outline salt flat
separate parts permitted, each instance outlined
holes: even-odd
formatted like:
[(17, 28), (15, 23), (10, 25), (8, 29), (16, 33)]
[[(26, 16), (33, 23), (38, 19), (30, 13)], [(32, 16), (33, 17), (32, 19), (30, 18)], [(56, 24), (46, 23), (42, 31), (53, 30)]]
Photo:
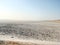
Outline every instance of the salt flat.
[(11, 36), (7, 35), (0, 35), (0, 41), (5, 41), (9, 42), (10, 41), (14, 42), (18, 42), (22, 43), (20, 42), (27, 43), (31, 43), (39, 45), (45, 44), (43, 45), (60, 45), (60, 42), (56, 42), (48, 41), (44, 41), (32, 39), (27, 40), (27, 39), (20, 38), (18, 39), (17, 37), (11, 38)]
[(24, 42), (28, 42), (35, 43), (41, 45), (41, 44), (50, 45), (60, 45), (60, 23), (53, 22), (47, 21), (41, 21), (37, 22), (24, 22), (20, 23), (22, 22), (18, 23), (0, 23), (0, 40), (11, 41)]

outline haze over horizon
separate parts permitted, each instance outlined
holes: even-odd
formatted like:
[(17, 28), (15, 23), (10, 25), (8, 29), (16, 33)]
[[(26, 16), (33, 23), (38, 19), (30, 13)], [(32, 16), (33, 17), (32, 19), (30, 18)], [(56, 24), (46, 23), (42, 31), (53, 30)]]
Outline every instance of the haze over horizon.
[(55, 20), (60, 19), (60, 0), (0, 0), (0, 20)]

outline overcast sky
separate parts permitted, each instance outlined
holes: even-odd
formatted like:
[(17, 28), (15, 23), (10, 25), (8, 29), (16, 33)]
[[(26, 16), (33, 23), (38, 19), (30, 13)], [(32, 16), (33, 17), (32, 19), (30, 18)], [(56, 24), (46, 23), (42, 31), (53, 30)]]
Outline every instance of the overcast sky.
[(53, 19), (51, 20), (56, 19), (60, 19), (60, 0), (0, 0), (0, 20), (48, 20)]

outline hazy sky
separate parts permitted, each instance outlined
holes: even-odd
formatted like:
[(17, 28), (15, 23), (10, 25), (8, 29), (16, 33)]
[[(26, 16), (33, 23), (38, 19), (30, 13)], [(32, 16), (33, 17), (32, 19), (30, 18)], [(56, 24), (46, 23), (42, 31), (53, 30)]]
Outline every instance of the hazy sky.
[(0, 0), (0, 20), (45, 20), (56, 19), (60, 19), (60, 0)]

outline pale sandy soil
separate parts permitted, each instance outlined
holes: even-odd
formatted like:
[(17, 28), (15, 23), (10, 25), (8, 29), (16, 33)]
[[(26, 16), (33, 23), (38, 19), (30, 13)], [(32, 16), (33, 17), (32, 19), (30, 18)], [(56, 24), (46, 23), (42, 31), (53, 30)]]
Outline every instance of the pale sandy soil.
[(27, 42), (21, 42), (9, 41), (0, 41), (0, 45), (40, 45), (38, 44)]
[(51, 20), (50, 22), (60, 23), (60, 20)]
[[(42, 22), (37, 22), (37, 23), (27, 23), (25, 24), (25, 23), (23, 23), (19, 25), (18, 23), (18, 26), (15, 25), (15, 26), (12, 25), (12, 24), (8, 24), (8, 25), (2, 26), (0, 25), (0, 45), (60, 45), (60, 23), (56, 23), (52, 21), (50, 23), (48, 20), (47, 22), (42, 21)], [(15, 32), (14, 31), (17, 31), (17, 33)], [(21, 37), (21, 34), (23, 37)], [(25, 36), (28, 36), (25, 38)], [(8, 30), (10, 28), (10, 30)], [(18, 34), (20, 34), (19, 36)], [(5, 33), (8, 32), (8, 33)], [(12, 27), (14, 27), (12, 28)], [(13, 31), (13, 30), (15, 30)], [(17, 34), (17, 33), (19, 33)], [(12, 26), (12, 27), (11, 27)], [(15, 27), (16, 26), (16, 27)], [(28, 37), (28, 38), (27, 38)]]
[(6, 35), (0, 35), (0, 45), (60, 45), (60, 42), (56, 42), (48, 41), (43, 41), (31, 39), (30, 40), (24, 39), (20, 38), (22, 39), (18, 39), (17, 37), (13, 38), (10, 37), (12, 36)]

